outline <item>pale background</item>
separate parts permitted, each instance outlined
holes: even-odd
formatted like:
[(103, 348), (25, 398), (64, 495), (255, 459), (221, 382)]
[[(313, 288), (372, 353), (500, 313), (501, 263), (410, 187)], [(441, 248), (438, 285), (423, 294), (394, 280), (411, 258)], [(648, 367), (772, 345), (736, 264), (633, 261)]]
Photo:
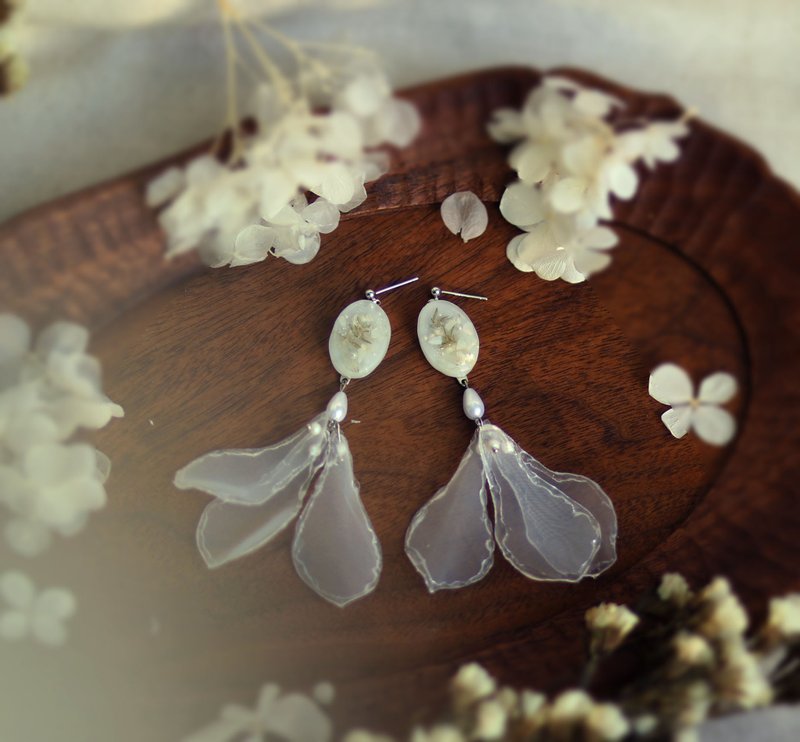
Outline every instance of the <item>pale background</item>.
[[(671, 93), (688, 106), (696, 107), (704, 118), (746, 140), (765, 155), (776, 172), (800, 189), (800, 2), (793, 0), (346, 0), (319, 3), (284, 0), (240, 0), (250, 12), (269, 12), (273, 26), (300, 39), (350, 39), (381, 50), (393, 82), (399, 87), (471, 69), (507, 64), (522, 64), (545, 68), (562, 65), (581, 66), (640, 89)], [(29, 25), (17, 34), (33, 66), (30, 83), (18, 96), (0, 101), (0, 219), (57, 196), (154, 161), (218, 132), (224, 114), (223, 47), (212, 0), (28, 0)]]

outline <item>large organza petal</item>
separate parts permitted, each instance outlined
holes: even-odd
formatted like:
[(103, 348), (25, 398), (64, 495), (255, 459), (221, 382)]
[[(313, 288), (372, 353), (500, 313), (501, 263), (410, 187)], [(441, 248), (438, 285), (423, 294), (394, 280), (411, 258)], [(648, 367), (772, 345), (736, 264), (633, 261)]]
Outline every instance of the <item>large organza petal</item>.
[(290, 523), (297, 515), (313, 478), (322, 465), (323, 453), (319, 453), (315, 461), (310, 462), (308, 468), (300, 470), (294, 479), (288, 481), (284, 487), (276, 491), (263, 504), (241, 504), (214, 499), (204, 510), (197, 528), (196, 537), (198, 549), (209, 568), (215, 568), (248, 554), (264, 546)]
[(314, 591), (327, 600), (341, 607), (370, 593), (377, 584), (382, 565), (382, 557), (378, 540), (359, 496), (359, 487), (354, 477), (352, 457), (345, 436), (338, 429), (331, 436), (320, 476), (298, 522), (292, 552), (294, 564), (299, 575)]
[(406, 554), (424, 579), (429, 591), (460, 588), (481, 580), (493, 564), (494, 539), (487, 513), (487, 493), (482, 461), (478, 448), (478, 435), (477, 431), (451, 480), (432, 497), (414, 516), (406, 534)]
[(610, 567), (616, 560), (617, 519), (613, 504), (599, 484), (585, 476), (569, 473), (552, 471), (531, 457), (527, 464), (543, 480), (559, 490), (590, 512), (598, 522), (601, 532), (600, 546), (584, 575), (595, 577)]
[(197, 489), (215, 496), (225, 502), (252, 505), (262, 504), (286, 488), (289, 483), (297, 479), (300, 472), (306, 471), (318, 457), (327, 435), (327, 415), (321, 414), (306, 426), (288, 438), (272, 446), (259, 449), (234, 449), (213, 451), (196, 459), (177, 472), (174, 479), (175, 486), (180, 489)]
[(495, 536), (499, 547), (513, 566), (528, 577), (543, 580), (577, 581), (587, 574), (601, 546), (602, 534), (600, 523), (585, 507), (569, 497), (552, 478), (545, 479), (540, 475), (541, 465), (496, 426), (484, 423), (479, 430), (479, 447), (495, 510)]

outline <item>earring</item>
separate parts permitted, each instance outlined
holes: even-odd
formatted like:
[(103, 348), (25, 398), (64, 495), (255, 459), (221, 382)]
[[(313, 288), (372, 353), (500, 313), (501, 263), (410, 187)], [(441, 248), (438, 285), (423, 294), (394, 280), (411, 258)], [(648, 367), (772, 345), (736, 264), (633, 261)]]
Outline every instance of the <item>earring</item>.
[[(416, 277), (376, 291), (368, 290), (365, 298), (351, 303), (337, 317), (328, 343), (331, 363), (340, 375), (340, 390), (332, 396), (326, 410), (298, 432), (275, 445), (260, 449), (220, 450), (203, 455), (175, 473), (175, 487), (200, 490), (216, 497), (203, 511), (196, 533), (197, 546), (208, 567), (218, 567), (263, 547), (299, 515), (292, 547), (293, 564), (300, 578), (320, 596), (341, 607), (370, 593), (376, 587), (383, 562), (379, 542), (359, 496), (359, 486), (354, 477), (352, 457), (341, 426), (347, 414), (348, 402), (344, 389), (352, 379), (364, 378), (375, 370), (387, 353), (391, 335), (390, 321), (380, 305), (379, 295), (416, 281)], [(306, 503), (304, 498), (316, 477), (316, 483)]]
[[(441, 294), (486, 300), (482, 297), (432, 289), (432, 298), (421, 310), (418, 320), (418, 338), (426, 359), (437, 371), (457, 379), (463, 385), (463, 411), (478, 427), (454, 476), (414, 515), (406, 534), (406, 553), (423, 578), (430, 592), (467, 586), (483, 578), (492, 566), (495, 542), (506, 559), (525, 576), (537, 580), (576, 582), (586, 576), (596, 577), (614, 563), (617, 525), (613, 504), (598, 484), (583, 476), (551, 471), (518, 446), (506, 433), (483, 418), (485, 409), (481, 397), (466, 381), (478, 358), (479, 340), (475, 327), (465, 312), (453, 303), (440, 299)], [(487, 487), (494, 513), (493, 527), (487, 509)]]

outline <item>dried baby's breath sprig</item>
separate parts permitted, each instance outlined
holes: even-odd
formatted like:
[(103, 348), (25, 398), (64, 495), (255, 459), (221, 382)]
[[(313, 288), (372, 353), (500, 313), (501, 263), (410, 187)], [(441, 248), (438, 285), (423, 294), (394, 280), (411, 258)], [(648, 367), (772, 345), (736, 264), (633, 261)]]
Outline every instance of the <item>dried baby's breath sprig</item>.
[(585, 617), (587, 626), (590, 632), (590, 653), (607, 654), (618, 648), (632, 630), (636, 627), (640, 620), (638, 616), (625, 606), (612, 603), (603, 603), (588, 610)]

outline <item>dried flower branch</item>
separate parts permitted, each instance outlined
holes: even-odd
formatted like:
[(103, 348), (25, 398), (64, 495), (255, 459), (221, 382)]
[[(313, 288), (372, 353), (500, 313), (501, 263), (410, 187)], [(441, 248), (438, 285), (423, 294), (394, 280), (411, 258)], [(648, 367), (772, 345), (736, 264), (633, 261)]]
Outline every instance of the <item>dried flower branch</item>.
[[(367, 198), (365, 184), (381, 176), (388, 169), (388, 154), (375, 148), (386, 143), (402, 148), (415, 138), (420, 126), (419, 114), (411, 104), (393, 97), (388, 81), (371, 53), (356, 47), (294, 41), (262, 22), (244, 19), (229, 0), (219, 1), (227, 52), (226, 66), (228, 82), (225, 136), (217, 140), (214, 154), (198, 157), (182, 169), (172, 168), (149, 184), (146, 200), (151, 207), (164, 207), (159, 218), (168, 238), (167, 258), (196, 248), (211, 267), (248, 265), (274, 255), (296, 264), (310, 262), (320, 248), (320, 235), (333, 231), (339, 224), (339, 215), (357, 207)], [(239, 125), (238, 70), (254, 68), (258, 84), (250, 112), (254, 130)], [(288, 52), (294, 68), (285, 73), (263, 46), (266, 39)], [(318, 197), (309, 204), (309, 193)]]
[(520, 179), (508, 187), (501, 200), (500, 209), (505, 219), (525, 232), (512, 239), (507, 248), (508, 258), (519, 270), (533, 272), (545, 280), (561, 279), (575, 284), (608, 266), (611, 260), (607, 251), (617, 243), (616, 234), (598, 223), (612, 218), (611, 198), (629, 199), (636, 193), (639, 181), (635, 166), (639, 161), (652, 170), (658, 162), (673, 162), (680, 152), (675, 141), (688, 133), (687, 115), (675, 121), (622, 122), (615, 112), (623, 107), (622, 101), (599, 91), (587, 89), (567, 79), (550, 77), (530, 93), (521, 110), (501, 109), (496, 111), (488, 127), (490, 135), (498, 142), (514, 145), (508, 160)]

